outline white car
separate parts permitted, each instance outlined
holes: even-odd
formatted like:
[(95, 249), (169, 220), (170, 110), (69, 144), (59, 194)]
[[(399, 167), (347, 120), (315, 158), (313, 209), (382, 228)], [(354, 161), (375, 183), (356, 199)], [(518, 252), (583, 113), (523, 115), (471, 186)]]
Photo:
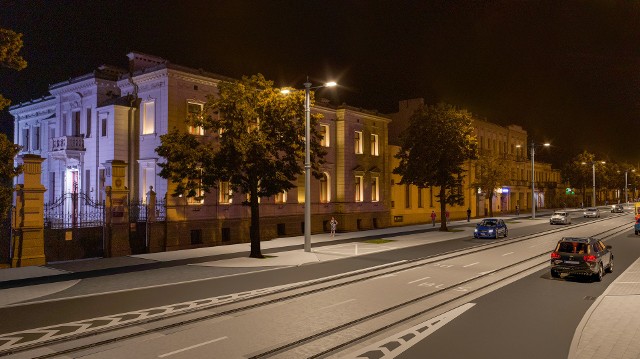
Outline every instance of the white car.
[(584, 218), (600, 218), (600, 212), (598, 208), (587, 208), (584, 212)]
[(571, 224), (571, 218), (569, 214), (569, 213), (562, 211), (557, 211), (553, 213), (553, 214), (550, 218), (550, 224)]

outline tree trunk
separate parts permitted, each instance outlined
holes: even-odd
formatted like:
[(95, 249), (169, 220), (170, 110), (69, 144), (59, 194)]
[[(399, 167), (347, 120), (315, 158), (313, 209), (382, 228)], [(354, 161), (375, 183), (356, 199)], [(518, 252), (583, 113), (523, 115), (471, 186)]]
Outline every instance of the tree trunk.
[(250, 237), (251, 246), (250, 258), (264, 258), (261, 253), (260, 234), (260, 228), (259, 205), (257, 191), (257, 184), (256, 189), (252, 188), (250, 192), (250, 202), (251, 216)]
[(439, 199), (441, 211), (441, 225), (439, 231), (448, 231), (447, 225), (446, 210), (446, 202), (445, 198), (446, 191), (443, 185), (440, 188), (440, 195)]
[(491, 194), (488, 196), (489, 206), (489, 216), (492, 217), (493, 217), (493, 194)]

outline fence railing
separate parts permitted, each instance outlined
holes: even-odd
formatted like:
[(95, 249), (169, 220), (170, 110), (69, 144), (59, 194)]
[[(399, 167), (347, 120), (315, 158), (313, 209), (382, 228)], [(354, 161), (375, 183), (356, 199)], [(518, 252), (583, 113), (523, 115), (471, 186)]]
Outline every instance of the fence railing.
[[(131, 223), (140, 222), (146, 222), (148, 217), (149, 206), (141, 200), (131, 200), (129, 203), (129, 218)], [(155, 201), (155, 221), (166, 221), (166, 209), (165, 202), (162, 198)]]
[(105, 221), (105, 205), (103, 200), (101, 203), (93, 200), (84, 193), (66, 193), (54, 201), (44, 204), (44, 224), (45, 228), (71, 228), (94, 227), (103, 226)]

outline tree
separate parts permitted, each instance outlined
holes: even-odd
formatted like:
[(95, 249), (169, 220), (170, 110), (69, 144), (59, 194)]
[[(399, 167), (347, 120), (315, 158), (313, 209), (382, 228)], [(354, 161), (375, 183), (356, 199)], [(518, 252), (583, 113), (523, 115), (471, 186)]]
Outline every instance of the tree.
[[(12, 143), (5, 134), (0, 134), (0, 219), (6, 218), (7, 213), (11, 205), (13, 188), (11, 188), (12, 178), (21, 173), (21, 166), (14, 167), (14, 158), (18, 154), (20, 147)], [(22, 39), (22, 35), (11, 30), (0, 28), (0, 66), (20, 71), (26, 67), (26, 61), (18, 54), (23, 45)], [(11, 103), (0, 94), (0, 112)]]
[(495, 189), (501, 187), (509, 181), (509, 170), (507, 166), (504, 166), (499, 157), (492, 153), (487, 153), (480, 156), (476, 163), (476, 182), (472, 184), (474, 188), (480, 188), (489, 201), (489, 215), (493, 217), (493, 200), (495, 196)]
[(438, 186), (440, 190), (437, 196), (441, 209), (441, 224), (440, 231), (447, 231), (445, 212), (447, 204), (452, 205), (464, 203), (462, 184), (464, 170), (463, 165), (465, 161), (477, 158), (477, 142), (472, 125), (472, 115), (465, 110), (460, 110), (449, 104), (440, 103), (433, 106), (424, 106), (416, 110), (409, 121), (409, 126), (400, 134), (401, 150), (395, 155), (401, 162), (392, 172), (402, 176), (401, 184), (411, 184), (419, 187)]
[(582, 203), (586, 204), (586, 189), (588, 185), (591, 185), (592, 181), (592, 171), (591, 164), (595, 159), (595, 154), (590, 153), (585, 150), (581, 153), (575, 156), (572, 161), (566, 164), (562, 170), (562, 176), (565, 182), (569, 183), (571, 187), (580, 188), (582, 196)]
[[(251, 248), (250, 257), (261, 258), (260, 241), (259, 198), (272, 196), (292, 188), (297, 176), (303, 173), (303, 163), (305, 150), (304, 91), (294, 91), (285, 96), (260, 74), (237, 81), (223, 81), (218, 84), (218, 95), (209, 97), (201, 113), (187, 120), (193, 126), (201, 126), (211, 134), (217, 134), (217, 141), (204, 140), (176, 129), (161, 137), (162, 144), (155, 151), (167, 161), (160, 164), (161, 169), (160, 175), (176, 183), (175, 194), (184, 194), (188, 197), (202, 197), (202, 191), (207, 193), (213, 188), (218, 188), (220, 181), (229, 182), (232, 190), (248, 194), (248, 200), (242, 203), (251, 207), (251, 226), (250, 230)], [(321, 115), (314, 113), (311, 117), (311, 162), (314, 176), (319, 177), (318, 167), (324, 162), (323, 157), (325, 153), (319, 143), (320, 135), (316, 127)]]

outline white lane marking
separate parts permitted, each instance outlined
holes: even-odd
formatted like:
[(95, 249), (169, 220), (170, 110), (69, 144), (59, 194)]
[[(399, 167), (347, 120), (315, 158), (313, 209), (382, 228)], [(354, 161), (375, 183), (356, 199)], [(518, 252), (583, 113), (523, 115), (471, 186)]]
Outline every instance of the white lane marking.
[(504, 254), (501, 256), (505, 256), (513, 254), (515, 252), (509, 252)]
[(640, 282), (615, 282), (615, 284), (640, 284)]
[(465, 268), (475, 265), (480, 263), (479, 262), (475, 262), (464, 266), (462, 267)]
[(166, 357), (186, 351), (202, 346), (216, 342), (227, 339), (229, 337), (224, 336), (216, 339), (205, 342), (188, 347), (171, 352), (163, 354), (158, 356), (158, 358), (162, 358)]
[[(468, 303), (463, 305), (417, 325), (409, 329), (386, 338), (369, 346), (347, 355), (343, 358), (359, 358), (366, 357), (364, 353), (380, 352), (383, 356), (375, 356), (378, 358), (391, 359), (395, 358), (405, 351), (442, 327), (474, 306), (476, 303)], [(390, 343), (393, 343), (393, 353), (388, 348)]]
[(357, 300), (355, 299), (350, 299), (345, 301), (337, 303), (327, 306), (319, 308), (321, 310), (333, 307), (344, 304)]
[(413, 283), (425, 280), (430, 278), (432, 277), (423, 277), (425, 278), (421, 278), (407, 283), (408, 284), (413, 284)]

